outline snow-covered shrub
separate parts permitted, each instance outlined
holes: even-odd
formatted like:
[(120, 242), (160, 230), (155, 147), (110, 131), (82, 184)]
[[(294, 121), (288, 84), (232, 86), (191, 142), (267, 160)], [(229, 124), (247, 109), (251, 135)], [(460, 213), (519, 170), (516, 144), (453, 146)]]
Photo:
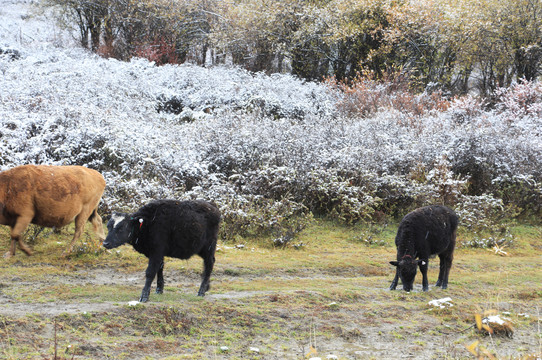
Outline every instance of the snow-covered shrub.
[(457, 98), (454, 98), (451, 102), (449, 110), (453, 120), (458, 124), (462, 124), (466, 122), (469, 122), (476, 117), (481, 115), (483, 111), (484, 105), (483, 101), (478, 97), (471, 95), (473, 94), (468, 94)]
[(178, 115), (183, 111), (184, 106), (182, 98), (176, 96), (172, 96), (168, 98), (164, 95), (157, 95), (157, 103), (156, 108), (157, 112), (161, 112), (172, 113)]
[(284, 198), (280, 200), (270, 199), (260, 195), (244, 194), (236, 193), (229, 185), (209, 184), (210, 188), (197, 187), (181, 195), (180, 198), (199, 198), (208, 199), (218, 204), (222, 214), (222, 219), (220, 235), (223, 240), (227, 241), (236, 240), (241, 237), (250, 237), (260, 235), (265, 235), (279, 237), (287, 236), (291, 239), (308, 225), (312, 218), (306, 207), (289, 199)]
[(364, 174), (343, 174), (337, 169), (320, 169), (312, 171), (304, 176), (301, 180), (303, 187), (299, 195), (303, 197), (305, 205), (314, 212), (318, 214), (326, 214), (345, 223), (351, 224), (365, 220), (371, 220), (380, 202), (380, 198), (375, 194), (376, 190), (371, 182), (367, 180), (371, 177)]
[(460, 225), (467, 228), (473, 236), (470, 240), (463, 241), (461, 245), (465, 247), (476, 247), (487, 248), (495, 246), (512, 245), (514, 241), (514, 238), (510, 231), (509, 225), (505, 221), (512, 218), (517, 215), (514, 207), (505, 205), (502, 200), (487, 194), (480, 196), (472, 196), (466, 195), (461, 198), (456, 206), (455, 210), (460, 220)]
[(539, 82), (533, 82), (524, 80), (513, 85), (509, 88), (501, 88), (496, 91), (497, 103), (496, 108), (509, 116), (509, 121), (512, 121), (523, 116), (531, 116), (542, 117), (542, 84)]
[[(538, 83), (529, 84), (526, 106), (509, 104), (489, 110), (472, 97), (452, 101), (449, 110), (436, 99), (432, 105), (394, 93), (384, 84), (363, 87), (367, 99), (375, 99), (384, 94), (378, 106), (365, 99), (360, 104), (368, 109), (355, 116), (337, 105), (346, 94), (323, 84), (305, 82), (288, 75), (267, 75), (224, 66), (204, 68), (191, 65), (156, 65), (142, 58), (126, 62), (97, 57), (77, 48), (60, 46), (44, 40), (39, 31), (32, 32), (32, 39), (21, 42), (0, 27), (0, 38), (22, 55), (14, 61), (0, 55), (0, 170), (26, 163), (85, 165), (99, 170), (105, 177), (107, 184), (100, 211), (106, 215), (112, 211), (131, 211), (156, 198), (201, 198), (216, 202), (224, 214), (224, 238), (265, 233), (285, 243), (315, 215), (327, 216), (348, 223), (402, 216), (417, 207), (437, 203), (454, 206), (469, 231), (496, 227), (503, 217), (516, 215), (513, 207), (540, 215), (542, 174), (542, 134), (536, 108), (542, 101), (530, 92)], [(518, 98), (517, 91), (502, 96)], [(32, 29), (26, 23), (15, 28)], [(402, 111), (397, 111), (392, 102), (401, 106)]]
[(502, 199), (505, 205), (516, 207), (518, 212), (524, 214), (542, 214), (542, 184), (540, 181), (536, 181), (532, 175), (517, 175), (513, 176), (502, 176), (492, 180), (495, 195)]
[(383, 233), (386, 229), (389, 224), (386, 223), (382, 225), (377, 225), (371, 224), (368, 226), (361, 229), (360, 233), (352, 238), (352, 241), (363, 244), (366, 246), (370, 246), (374, 247), (381, 246), (385, 246), (390, 245), (383, 238)]
[(356, 117), (358, 116), (367, 117), (385, 109), (391, 109), (405, 113), (414, 116), (419, 116), (434, 110), (439, 111), (445, 111), (450, 105), (448, 100), (444, 98), (440, 92), (415, 94), (408, 89), (408, 84), (405, 79), (398, 77), (387, 82), (375, 81), (369, 78), (359, 76), (350, 83), (340, 82), (333, 78), (327, 79), (327, 84), (337, 92), (337, 105), (340, 110), (347, 115)]
[(434, 199), (438, 202), (451, 206), (456, 204), (461, 196), (467, 188), (467, 180), (461, 178), (461, 176), (454, 174), (451, 168), (451, 163), (444, 157), (437, 161), (433, 168), (426, 175), (428, 182), (435, 186), (438, 192), (438, 199)]
[(5, 48), (0, 47), (0, 57), (3, 57), (9, 60), (16, 60), (20, 59), (21, 55), (19, 51), (15, 49)]
[(496, 246), (500, 248), (513, 245), (515, 241), (515, 238), (508, 227), (503, 227), (500, 232), (497, 233), (493, 232), (488, 235), (483, 235), (477, 234), (471, 239), (465, 240), (459, 245), (463, 247), (482, 248), (489, 249)]

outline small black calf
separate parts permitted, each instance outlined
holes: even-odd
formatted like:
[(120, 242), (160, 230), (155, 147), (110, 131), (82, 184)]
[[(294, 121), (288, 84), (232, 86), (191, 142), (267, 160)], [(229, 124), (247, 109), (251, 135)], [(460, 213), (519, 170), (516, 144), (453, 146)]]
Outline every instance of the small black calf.
[(157, 200), (142, 207), (136, 212), (132, 214), (124, 214), (114, 213), (107, 224), (108, 235), (103, 244), (104, 248), (111, 249), (127, 243), (131, 244), (135, 250), (150, 258), (146, 272), (146, 281), (141, 295), (140, 302), (146, 302), (149, 297), (151, 285), (157, 274), (157, 286), (156, 293), (162, 293), (164, 288), (163, 268), (165, 256), (183, 259), (188, 259), (194, 255), (198, 255), (203, 258), (204, 264), (203, 280), (198, 292), (198, 296), (203, 296), (210, 287), (210, 277), (215, 261), (215, 254), (220, 217), (220, 211), (215, 205), (204, 201), (191, 201)]
[(423, 276), (422, 284), (424, 292), (429, 289), (427, 276), (428, 262), (429, 258), (438, 255), (440, 259), (440, 268), (438, 280), (435, 286), (441, 286), (443, 290), (447, 288), (449, 272), (452, 264), (456, 238), (456, 232), (458, 224), (458, 218), (454, 211), (447, 207), (439, 205), (434, 205), (416, 209), (404, 217), (399, 226), (395, 241), (397, 249), (397, 260), (389, 263), (397, 267), (395, 277), (391, 283), (390, 290), (395, 290), (400, 277), (404, 291), (412, 291), (418, 265)]

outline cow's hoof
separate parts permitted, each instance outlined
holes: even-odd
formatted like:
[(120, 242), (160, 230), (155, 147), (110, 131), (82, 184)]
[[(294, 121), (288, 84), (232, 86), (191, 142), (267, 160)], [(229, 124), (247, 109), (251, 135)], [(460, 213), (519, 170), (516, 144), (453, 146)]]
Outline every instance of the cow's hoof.
[(423, 287), (423, 291), (426, 292), (430, 289), (427, 287)]
[(144, 303), (148, 301), (148, 297), (141, 297), (139, 300), (139, 302)]
[(21, 246), (21, 250), (28, 256), (31, 256), (33, 253), (30, 249), (26, 248), (22, 248)]
[(440, 287), (442, 284), (441, 280), (438, 280), (435, 285), (436, 287)]
[(163, 288), (157, 288), (156, 290), (156, 294), (163, 294)]

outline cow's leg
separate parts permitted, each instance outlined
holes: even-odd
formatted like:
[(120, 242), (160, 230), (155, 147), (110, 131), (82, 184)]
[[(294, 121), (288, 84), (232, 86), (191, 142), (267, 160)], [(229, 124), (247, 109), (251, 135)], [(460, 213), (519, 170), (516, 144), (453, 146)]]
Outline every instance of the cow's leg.
[(11, 244), (10, 248), (3, 257), (7, 258), (11, 258), (15, 253), (16, 249), (16, 243), (18, 242), (20, 249), (28, 255), (32, 255), (32, 251), (27, 247), (22, 238), (22, 234), (27, 227), (31, 223), (32, 217), (26, 217), (20, 216), (22, 217), (17, 218), (15, 225), (11, 228)]
[(428, 260), (426, 259), (421, 259), (421, 261), (419, 261), (419, 267), (422, 274), (422, 287), (423, 291), (428, 291), (429, 289), (427, 273), (428, 269)]
[(164, 259), (163, 256), (155, 256), (157, 255), (149, 257), (149, 261), (148, 266), (145, 273), (146, 279), (144, 287), (142, 291), (141, 296), (139, 301), (144, 302), (148, 301), (150, 293), (151, 286), (154, 279)]
[(396, 273), (394, 278), (391, 284), (390, 289), (391, 290), (395, 290), (398, 284), (399, 274), (399, 269), (397, 266), (396, 271)]
[(198, 296), (204, 296), (206, 291), (208, 291), (210, 287), (210, 276), (215, 262), (215, 258), (214, 253), (211, 253), (204, 257), (204, 269), (202, 282), (198, 292)]
[(83, 232), (86, 222), (89, 217), (88, 213), (81, 213), (75, 217), (75, 230), (74, 235), (68, 247), (64, 251), (62, 256), (65, 256), (70, 254), (73, 250), (73, 248), (77, 240), (79, 239)]
[(162, 294), (164, 289), (164, 279), (163, 274), (164, 264), (163, 260), (157, 272), (157, 284), (156, 293), (158, 294)]
[(98, 213), (97, 212), (97, 208), (95, 208), (89, 219), (93, 225), (94, 231), (98, 236), (100, 241), (103, 242), (105, 239), (105, 234), (104, 232), (102, 219)]

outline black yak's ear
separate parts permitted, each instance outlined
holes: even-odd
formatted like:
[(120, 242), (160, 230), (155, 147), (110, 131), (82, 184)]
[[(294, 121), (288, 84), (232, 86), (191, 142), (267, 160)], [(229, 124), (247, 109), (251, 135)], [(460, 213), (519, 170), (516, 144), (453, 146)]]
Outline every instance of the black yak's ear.
[(389, 263), (394, 266), (398, 266), (399, 264), (399, 262), (397, 261), (390, 261)]

